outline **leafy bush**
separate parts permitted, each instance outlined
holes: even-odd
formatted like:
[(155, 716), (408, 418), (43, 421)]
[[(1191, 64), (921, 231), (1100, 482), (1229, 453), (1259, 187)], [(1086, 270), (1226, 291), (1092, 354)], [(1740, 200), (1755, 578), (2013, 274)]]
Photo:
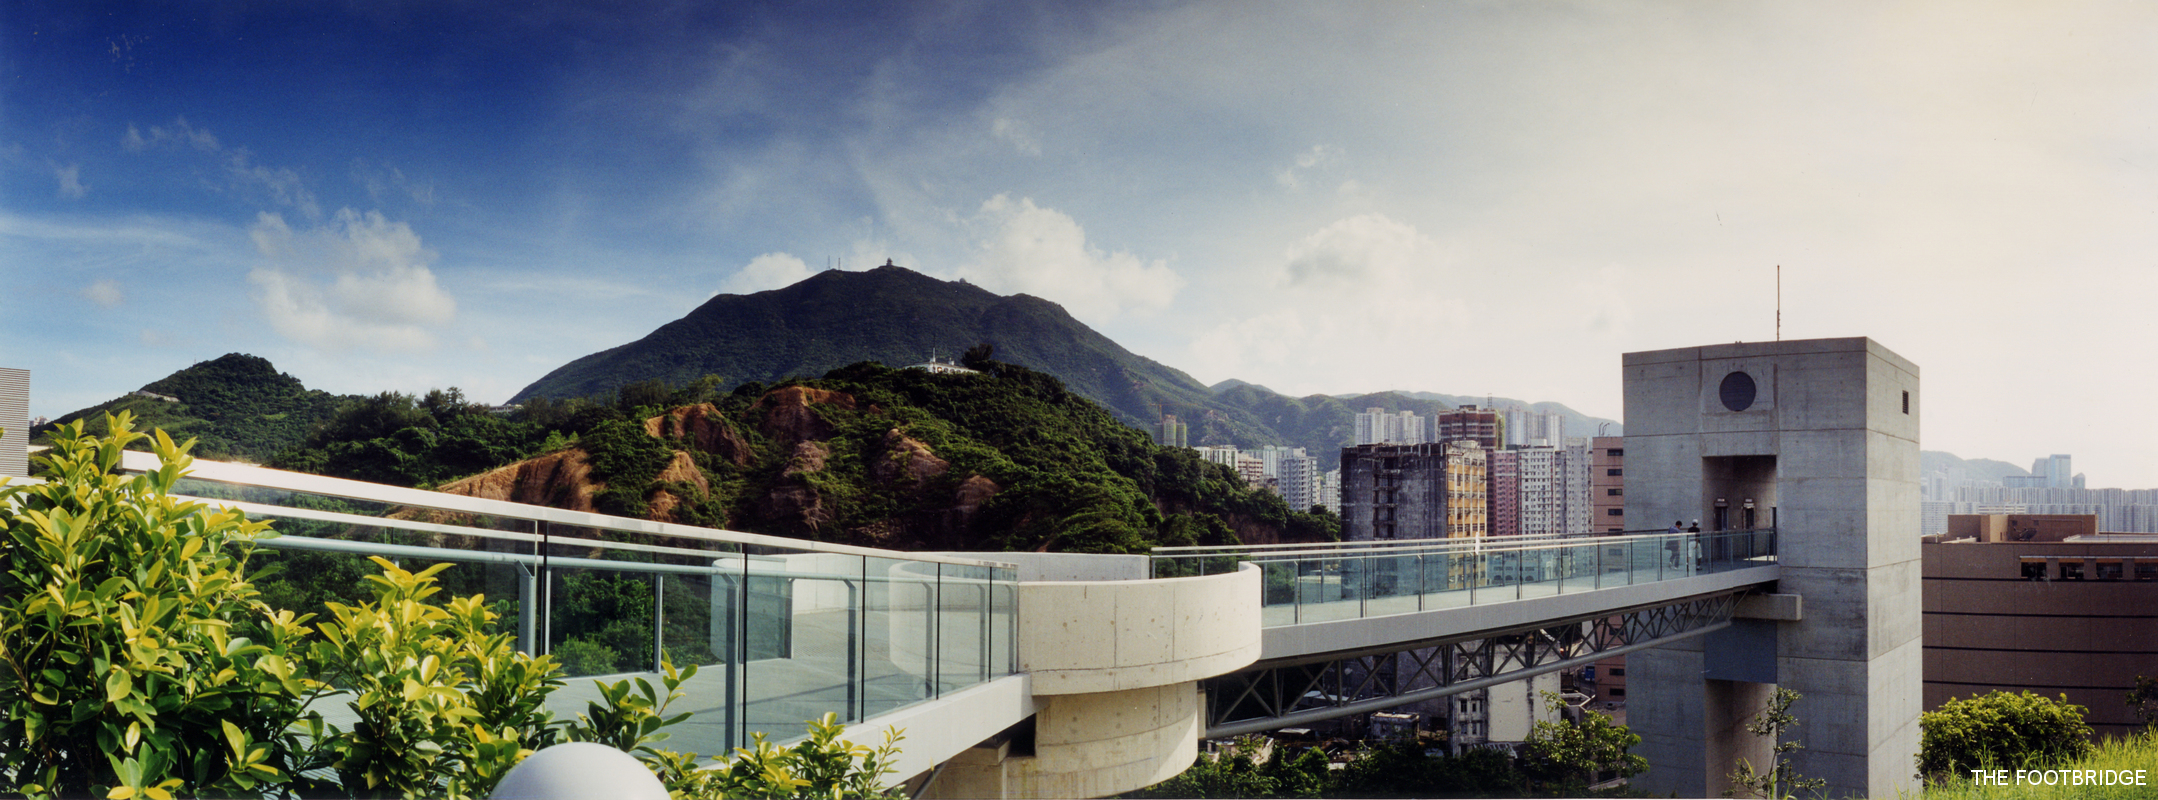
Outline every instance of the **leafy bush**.
[(1984, 768), (2016, 768), (2048, 766), (2089, 754), (2092, 729), (2083, 721), (2088, 709), (2068, 702), (2064, 694), (2058, 701), (2028, 692), (1997, 691), (1968, 699), (1951, 699), (1937, 710), (1921, 715), (1921, 750), (1918, 756), (1918, 770), (1921, 778), (1967, 774), (1969, 770)]
[(1194, 765), (1170, 780), (1126, 795), (1137, 798), (1257, 798), (1318, 796), (1329, 787), (1331, 778), (1326, 755), (1315, 747), (1293, 751), (1278, 745), (1269, 753), (1261, 754), (1264, 738), (1256, 736), (1238, 738), (1228, 752), (1213, 756), (1201, 755)]
[[(144, 439), (126, 413), (105, 420), (109, 436), (86, 436), (79, 423), (67, 425), (38, 461), (43, 484), (0, 485), (0, 773), (0, 795), (170, 799), (194, 796), (485, 796), (526, 754), (563, 739), (602, 741), (634, 752), (677, 790), (763, 796), (878, 795), (895, 749), (896, 731), (876, 750), (842, 742), (832, 717), (811, 724), (808, 742), (776, 749), (761, 740), (728, 771), (698, 769), (701, 757), (651, 748), (681, 716), (662, 716), (696, 668), (680, 673), (665, 663), (666, 701), (643, 680), (602, 686), (605, 702), (574, 722), (555, 721), (544, 702), (562, 683), (555, 660), (516, 652), (480, 593), (434, 602), (446, 563), (411, 572), (380, 558), (364, 580), (373, 597), (356, 603), (323, 598), (324, 621), (265, 604), (247, 572), (257, 539), (273, 535), (266, 524), (169, 496), (191, 459), (161, 430), (153, 438), (160, 469), (132, 477), (115, 473), (123, 449)], [(327, 723), (310, 704), (344, 703), (358, 719), (349, 730)]]
[(495, 617), (479, 594), (456, 598), (441, 606), (424, 602), (438, 591), (433, 576), (451, 565), (441, 563), (414, 573), (376, 556), (383, 574), (368, 577), (377, 599), (356, 606), (328, 603), (333, 619), (318, 626), (323, 638), (310, 646), (307, 662), (322, 686), (341, 687), (358, 719), (350, 730), (312, 737), (345, 786), (405, 796), (483, 796), (525, 755), (554, 741), (557, 733), (544, 697), (562, 685), (552, 659), (514, 652), (511, 635), (491, 631)]
[[(1521, 770), (1541, 789), (1564, 795), (1579, 795), (1609, 772), (1617, 777), (1630, 777), (1649, 768), (1646, 758), (1629, 752), (1642, 738), (1599, 712), (1585, 711), (1578, 722), (1536, 721), (1521, 754)], [(1562, 702), (1555, 692), (1545, 692), (1545, 703), (1555, 708)]]
[(738, 749), (735, 759), (723, 769), (699, 768), (700, 756), (655, 747), (670, 736), (662, 729), (688, 719), (689, 713), (665, 716), (671, 703), (687, 695), (678, 688), (698, 674), (695, 665), (679, 671), (668, 661), (663, 666), (659, 689), (641, 677), (612, 683), (596, 682), (604, 702), (594, 702), (567, 728), (570, 740), (605, 744), (640, 758), (653, 770), (674, 798), (903, 798), (897, 787), (884, 787), (882, 781), (892, 773), (900, 733), (887, 727), (881, 747), (871, 748), (839, 739), (844, 728), (832, 713), (808, 722), (808, 739), (788, 747), (775, 747), (760, 733), (754, 733), (751, 747)]
[[(7, 722), (0, 729), (0, 793), (165, 799), (180, 794), (244, 795), (290, 781), (307, 745), (294, 731), (314, 684), (301, 675), (303, 620), (269, 611), (245, 576), (253, 541), (267, 534), (267, 525), (167, 496), (190, 458), (160, 430), (153, 441), (162, 469), (133, 477), (114, 474), (124, 447), (149, 438), (132, 430), (132, 416), (124, 412), (106, 420), (109, 436), (89, 438), (78, 421), (60, 429), (51, 449), (36, 458), (44, 484), (0, 486), (0, 702)], [(234, 635), (242, 627), (257, 632), (260, 640)]]

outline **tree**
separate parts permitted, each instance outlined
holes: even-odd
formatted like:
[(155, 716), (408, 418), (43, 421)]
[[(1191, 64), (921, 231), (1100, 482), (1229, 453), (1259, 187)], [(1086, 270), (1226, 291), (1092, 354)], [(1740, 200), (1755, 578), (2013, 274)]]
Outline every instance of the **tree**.
[[(1649, 768), (1646, 758), (1629, 752), (1642, 738), (1623, 726), (1613, 724), (1609, 717), (1593, 711), (1585, 711), (1578, 722), (1536, 721), (1522, 752), (1522, 769), (1537, 789), (1563, 795), (1580, 795), (1604, 773), (1615, 773), (1617, 777), (1629, 777)], [(1543, 692), (1545, 704), (1555, 708), (1563, 702), (1555, 692)]]
[(1952, 699), (1936, 710), (1921, 715), (1921, 750), (1917, 757), (1920, 777), (1935, 778), (1964, 775), (1970, 770), (1995, 767), (2012, 768), (2053, 764), (2081, 757), (2090, 751), (2092, 730), (2085, 721), (2086, 708), (2069, 703), (2063, 694), (2058, 701), (2028, 692), (1997, 691), (1967, 699)]
[(996, 365), (992, 360), (995, 350), (994, 343), (983, 341), (967, 349), (963, 354), (961, 360), (961, 365), (971, 369), (982, 371), (987, 371)]
[(2136, 679), (2136, 686), (2127, 693), (2126, 703), (2134, 709), (2147, 727), (2158, 727), (2158, 678), (2138, 675)]
[(1797, 718), (1789, 712), (1789, 707), (1802, 696), (1796, 691), (1778, 687), (1762, 712), (1745, 726), (1750, 734), (1768, 738), (1773, 745), (1771, 768), (1760, 772), (1746, 759), (1740, 759), (1736, 770), (1729, 776), (1733, 783), (1746, 788), (1758, 796), (1772, 800), (1789, 800), (1801, 791), (1821, 789), (1826, 786), (1826, 780), (1804, 778), (1796, 773), (1787, 756), (1804, 746), (1798, 740), (1783, 741), (1784, 733), (1797, 724)]

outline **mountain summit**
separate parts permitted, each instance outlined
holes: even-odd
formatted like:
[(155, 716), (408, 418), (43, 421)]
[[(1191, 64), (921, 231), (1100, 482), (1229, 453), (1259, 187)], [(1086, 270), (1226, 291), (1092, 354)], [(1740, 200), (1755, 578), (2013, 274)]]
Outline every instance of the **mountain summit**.
[(709, 374), (722, 377), (725, 387), (753, 381), (768, 383), (792, 376), (814, 377), (858, 361), (877, 361), (893, 367), (921, 363), (938, 354), (950, 358), (981, 342), (994, 344), (996, 360), (1054, 374), (1076, 392), (1107, 407), (1128, 423), (1141, 424), (1154, 418), (1156, 407), (1204, 406), (1211, 398), (1207, 387), (1185, 373), (1132, 353), (1075, 319), (1056, 303), (1024, 294), (1001, 296), (962, 281), (945, 281), (890, 264), (863, 272), (828, 270), (785, 288), (745, 295), (720, 295), (637, 341), (577, 359), (553, 371), (519, 392), (512, 403), (539, 396), (566, 398), (604, 394), (636, 381), (660, 379), (680, 386)]

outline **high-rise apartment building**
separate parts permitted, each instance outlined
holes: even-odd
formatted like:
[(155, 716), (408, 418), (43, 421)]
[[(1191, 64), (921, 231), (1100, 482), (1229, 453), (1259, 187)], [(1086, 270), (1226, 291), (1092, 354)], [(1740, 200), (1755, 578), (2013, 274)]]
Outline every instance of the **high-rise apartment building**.
[(1371, 407), (1366, 412), (1355, 415), (1353, 436), (1356, 444), (1416, 444), (1431, 441), (1426, 434), (1426, 420), (1411, 411), (1387, 412), (1383, 408)]
[(1521, 463), (1523, 451), (1516, 449), (1491, 451), (1487, 457), (1487, 502), (1490, 524), (1490, 536), (1513, 536), (1521, 533)]
[(1255, 452), (1262, 462), (1264, 476), (1293, 511), (1306, 512), (1319, 501), (1319, 476), (1316, 459), (1308, 455), (1305, 449), (1268, 445)]
[(1570, 437), (1557, 441), (1563, 443), (1562, 485), (1563, 515), (1563, 531), (1574, 536), (1593, 532), (1590, 475), (1591, 448), (1588, 437)]
[(1319, 486), (1316, 504), (1325, 506), (1331, 512), (1338, 517), (1342, 514), (1341, 497), (1341, 471), (1339, 468), (1327, 471), (1319, 476)]
[(1444, 443), (1462, 440), (1472, 440), (1483, 450), (1495, 450), (1502, 447), (1503, 414), (1495, 410), (1481, 409), (1473, 405), (1464, 405), (1457, 409), (1441, 412), (1436, 416), (1434, 441)]
[(1532, 536), (1564, 534), (1564, 495), (1563, 452), (1551, 447), (1529, 447), (1514, 451), (1519, 461), (1519, 491), (1518, 534)]
[(1615, 436), (1601, 436), (1590, 439), (1587, 479), (1589, 487), (1589, 527), (1590, 531), (1615, 533), (1626, 530), (1624, 487), (1624, 438)]
[(1345, 540), (1460, 538), (1488, 535), (1490, 526), (1487, 504), (1488, 468), (1487, 451), (1471, 441), (1406, 445), (1367, 445), (1345, 448), (1342, 453), (1342, 512)]
[(1520, 407), (1514, 407), (1501, 412), (1504, 422), (1504, 444), (1508, 446), (1533, 446), (1540, 440), (1545, 444), (1559, 447), (1565, 438), (1565, 416), (1558, 412), (1538, 411)]
[(1159, 422), (1156, 433), (1156, 443), (1163, 446), (1178, 447), (1186, 447), (1188, 438), (1188, 427), (1172, 414), (1164, 414)]

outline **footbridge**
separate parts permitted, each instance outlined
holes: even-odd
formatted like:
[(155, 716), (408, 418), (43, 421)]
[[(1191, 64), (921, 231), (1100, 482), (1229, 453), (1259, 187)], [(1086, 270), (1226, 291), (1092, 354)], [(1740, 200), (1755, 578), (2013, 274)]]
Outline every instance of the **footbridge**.
[(1767, 597), (1778, 576), (1775, 529), (1699, 533), (1634, 532), (1591, 536), (1524, 537), (1217, 548), (1162, 548), (1151, 559), (1155, 576), (1202, 574), (1253, 565), (1262, 573), (1262, 654), (1250, 668), (1206, 680), (1208, 737), (1231, 736), (1375, 711), (1586, 665), (1600, 658), (1677, 642), (1728, 628), (1736, 617), (1794, 615), (1796, 598)]
[[(837, 712), (858, 741), (875, 741), (886, 726), (904, 730), (902, 773), (937, 796), (1105, 796), (1169, 778), (1192, 763), (1200, 738), (1263, 730), (1382, 709), (1583, 664), (1595, 658), (1712, 633), (1745, 612), (1750, 595), (1778, 578), (1775, 529), (1709, 533), (1167, 549), (1145, 556), (996, 553), (906, 553), (810, 542), (371, 484), (235, 464), (196, 461), (177, 489), (188, 499), (272, 521), (278, 536), (261, 541), (257, 561), (279, 564), (274, 602), (335, 600), (378, 555), (410, 566), (452, 563), (440, 576), (451, 593), (485, 592), (526, 652), (552, 655), (571, 679), (552, 699), (558, 716), (573, 716), (598, 696), (593, 681), (652, 675), (662, 659), (701, 665), (674, 710), (692, 713), (667, 742), (670, 749), (724, 755), (761, 733), (781, 742), (801, 736), (804, 721)], [(126, 453), (122, 468), (141, 472), (161, 468), (151, 454)]]

